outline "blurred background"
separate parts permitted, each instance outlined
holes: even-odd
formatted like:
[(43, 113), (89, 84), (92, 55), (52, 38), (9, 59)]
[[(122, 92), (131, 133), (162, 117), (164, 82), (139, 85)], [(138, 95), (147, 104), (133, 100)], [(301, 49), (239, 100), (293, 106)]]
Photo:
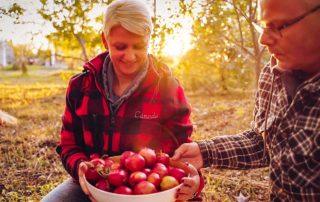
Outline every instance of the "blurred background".
[[(0, 125), (0, 193), (1, 201), (37, 201), (54, 187), (68, 177), (62, 166), (54, 149), (59, 140), (60, 121), (64, 106), (64, 99), (66, 87), (71, 76), (80, 72), (85, 61), (104, 51), (101, 38), (103, 12), (111, 0), (6, 0), (0, 2), (0, 111), (13, 119)], [(144, 0), (151, 10), (154, 27), (149, 51), (168, 65), (182, 84), (193, 109), (192, 120), (195, 127), (194, 140), (210, 138), (218, 135), (235, 134), (249, 127), (252, 116), (254, 94), (260, 70), (268, 60), (268, 53), (258, 44), (259, 36), (251, 23), (259, 20), (257, 0)], [(204, 174), (207, 184), (204, 194), (207, 201), (268, 201), (268, 177), (265, 169), (253, 171), (221, 171), (205, 169)]]

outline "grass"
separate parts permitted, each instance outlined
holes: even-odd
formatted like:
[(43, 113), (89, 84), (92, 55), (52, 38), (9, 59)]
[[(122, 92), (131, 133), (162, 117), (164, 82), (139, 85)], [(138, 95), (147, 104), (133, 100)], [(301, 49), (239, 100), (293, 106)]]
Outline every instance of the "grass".
[[(64, 107), (65, 92), (68, 80), (75, 71), (61, 71), (35, 68), (26, 76), (21, 76), (21, 72), (15, 72), (0, 70), (0, 108), (17, 117), (19, 121), (18, 126), (12, 126), (0, 127), (0, 148), (1, 152), (0, 159), (0, 201), (39, 201), (43, 196), (68, 177), (54, 149), (59, 140), (59, 134), (61, 126), (61, 117)], [(236, 134), (249, 127), (252, 116), (253, 102), (253, 94), (249, 92), (235, 92), (227, 94), (219, 93), (213, 96), (207, 96), (203, 93), (190, 92), (186, 89), (187, 96), (193, 108), (192, 119), (196, 129), (192, 136), (194, 140), (206, 139), (223, 134)], [(268, 169), (261, 169), (244, 171), (219, 170), (208, 168), (203, 170), (203, 175), (207, 183), (203, 192), (206, 201), (235, 201), (240, 192), (244, 195), (250, 197), (250, 201), (268, 201)]]

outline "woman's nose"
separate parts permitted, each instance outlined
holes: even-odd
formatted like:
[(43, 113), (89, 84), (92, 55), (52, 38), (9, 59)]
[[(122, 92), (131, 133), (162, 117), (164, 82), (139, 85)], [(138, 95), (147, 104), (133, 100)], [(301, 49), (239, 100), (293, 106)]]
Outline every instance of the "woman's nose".
[(125, 58), (124, 58), (126, 62), (134, 62), (136, 59), (136, 55), (134, 51), (132, 50), (128, 50), (125, 54)]

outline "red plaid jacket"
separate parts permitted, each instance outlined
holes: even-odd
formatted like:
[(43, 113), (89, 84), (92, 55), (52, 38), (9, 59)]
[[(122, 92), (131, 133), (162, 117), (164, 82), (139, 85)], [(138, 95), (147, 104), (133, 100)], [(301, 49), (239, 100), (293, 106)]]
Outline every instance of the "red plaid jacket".
[(171, 75), (169, 71), (165, 66), (158, 63), (151, 57), (147, 74), (139, 88), (126, 100), (123, 103), (116, 114), (111, 114), (108, 105), (105, 92), (102, 87), (101, 74), (103, 62), (108, 53), (104, 53), (99, 55), (84, 65), (84, 73), (76, 75), (71, 79), (67, 90), (66, 99), (66, 107), (62, 120), (63, 124), (60, 143), (57, 148), (57, 151), (67, 172), (74, 178), (78, 178), (77, 170), (80, 162), (88, 159), (89, 155), (93, 153), (112, 155), (118, 155), (127, 150), (136, 151), (145, 146), (172, 154), (180, 144), (191, 141), (192, 126), (189, 118), (190, 114), (190, 107), (186, 100), (182, 87), (177, 82)]

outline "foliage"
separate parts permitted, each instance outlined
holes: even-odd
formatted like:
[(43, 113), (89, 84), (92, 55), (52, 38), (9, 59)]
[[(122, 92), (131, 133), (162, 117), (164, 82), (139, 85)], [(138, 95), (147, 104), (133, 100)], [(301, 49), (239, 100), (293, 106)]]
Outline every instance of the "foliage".
[[(37, 12), (46, 20), (51, 22), (56, 31), (49, 36), (49, 39), (54, 42), (55, 46), (61, 49), (57, 51), (65, 52), (66, 47), (70, 50), (76, 50), (77, 54), (72, 57), (78, 57), (84, 61), (88, 61), (89, 56), (92, 56), (96, 54), (94, 51), (100, 42), (100, 34), (93, 28), (91, 24), (94, 19), (90, 19), (89, 13), (92, 12), (93, 8), (102, 4), (108, 4), (112, 1), (108, 0), (91, 0), (75, 1), (67, 0), (69, 1), (57, 0), (40, 0), (42, 7)], [(101, 16), (99, 16), (95, 19), (101, 19)], [(79, 52), (79, 47), (81, 48)]]
[(17, 3), (13, 3), (8, 9), (0, 8), (0, 19), (4, 16), (8, 16), (16, 19), (17, 21), (21, 15), (25, 12), (25, 9), (18, 4)]
[(15, 44), (10, 43), (10, 44), (13, 49), (15, 57), (12, 67), (13, 70), (21, 70), (23, 75), (26, 75), (28, 72), (27, 65), (32, 57), (34, 56), (34, 53), (32, 52), (31, 45), (29, 44)]
[(153, 15), (152, 19), (153, 25), (153, 31), (151, 37), (152, 51), (151, 49), (152, 54), (156, 55), (157, 57), (162, 59), (164, 57), (163, 52), (163, 50), (167, 36), (173, 34), (175, 30), (176, 29), (182, 27), (178, 19), (182, 17), (177, 9), (173, 8), (175, 7), (170, 4), (175, 3), (171, 1), (164, 1), (164, 2), (167, 6), (167, 12), (172, 14), (168, 16), (161, 15), (164, 14), (159, 12), (158, 13), (158, 8), (156, 7), (157, 3), (157, 0), (153, 0)]
[[(255, 72), (260, 72), (261, 66), (261, 57), (262, 51), (258, 44), (258, 39), (256, 33), (253, 29), (251, 22), (256, 20), (257, 4), (256, 0), (237, 1), (237, 0), (230, 1), (216, 0), (204, 0), (196, 6), (181, 0), (180, 6), (183, 13), (190, 13), (194, 20), (193, 31), (193, 41), (194, 47), (182, 59), (179, 65), (179, 70), (177, 70), (191, 87), (195, 89), (201, 86), (205, 86), (210, 91), (219, 88), (225, 90), (236, 87), (246, 88), (251, 86), (256, 81), (251, 79)], [(195, 14), (191, 11), (197, 9), (200, 11)]]

